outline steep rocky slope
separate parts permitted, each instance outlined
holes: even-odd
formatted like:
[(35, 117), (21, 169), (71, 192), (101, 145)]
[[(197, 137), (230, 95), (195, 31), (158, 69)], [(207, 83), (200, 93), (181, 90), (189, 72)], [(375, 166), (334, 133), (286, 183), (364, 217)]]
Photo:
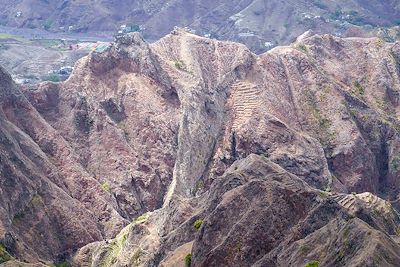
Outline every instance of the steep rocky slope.
[(103, 192), (99, 183), (82, 168), (73, 149), (65, 139), (41, 117), (37, 110), (32, 106), (13, 82), (10, 77), (2, 68), (0, 77), (1, 83), (1, 110), (0, 114), (1, 126), (1, 215), (0, 235), (2, 243), (8, 252), (21, 259), (35, 262), (38, 258), (51, 259), (61, 259), (85, 243), (101, 239), (106, 236), (112, 236), (127, 223), (117, 211), (117, 205), (107, 193)]
[(399, 137), (400, 43), (388, 43), (378, 38), (338, 38), (327, 35), (304, 34), (291, 46), (276, 48), (258, 57), (242, 44), (205, 39), (178, 29), (149, 46), (139, 34), (124, 35), (102, 53), (94, 52), (77, 63), (71, 77), (64, 83), (18, 88), (2, 70), (1, 78), (1, 170), (1, 243), (10, 256), (30, 262), (71, 261), (73, 266), (183, 266), (185, 256), (192, 252), (192, 266), (301, 266), (316, 260), (323, 266), (395, 266), (400, 260), (398, 201), (399, 188)]
[(389, 1), (369, 0), (359, 1), (355, 0), (347, 1), (342, 0), (330, 1), (325, 0), (289, 1), (240, 0), (228, 1), (224, 0), (212, 1), (189, 1), (185, 0), (173, 1), (162, 1), (158, 0), (144, 1), (87, 1), (81, 0), (77, 1), (3, 0), (0, 4), (0, 23), (14, 27), (43, 28), (55, 31), (68, 29), (81, 32), (106, 31), (115, 31), (123, 24), (141, 25), (147, 38), (155, 40), (171, 31), (174, 26), (189, 27), (201, 35), (208, 34), (216, 38), (233, 40), (243, 42), (256, 51), (262, 51), (269, 48), (270, 44), (287, 44), (303, 32), (311, 28), (319, 32), (339, 34), (360, 34), (371, 31), (374, 27), (391, 26), (399, 23), (400, 11), (399, 1), (393, 0)]

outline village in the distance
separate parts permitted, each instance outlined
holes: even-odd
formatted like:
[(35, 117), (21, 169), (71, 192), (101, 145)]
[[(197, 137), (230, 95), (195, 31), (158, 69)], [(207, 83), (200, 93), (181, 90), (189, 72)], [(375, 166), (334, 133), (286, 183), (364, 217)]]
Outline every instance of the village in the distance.
[[(91, 35), (75, 33), (72, 26), (66, 27), (61, 27), (58, 32), (50, 32), (44, 27), (41, 29), (17, 29), (0, 26), (0, 64), (6, 68), (12, 75), (16, 82), (22, 84), (33, 84), (44, 81), (48, 81), (57, 82), (66, 80), (72, 72), (76, 61), (92, 51), (101, 52), (105, 51), (116, 37), (132, 32), (140, 32), (145, 30), (136, 24), (122, 24), (117, 31), (113, 32), (91, 33)], [(17, 12), (16, 16), (21, 16), (21, 12)]]

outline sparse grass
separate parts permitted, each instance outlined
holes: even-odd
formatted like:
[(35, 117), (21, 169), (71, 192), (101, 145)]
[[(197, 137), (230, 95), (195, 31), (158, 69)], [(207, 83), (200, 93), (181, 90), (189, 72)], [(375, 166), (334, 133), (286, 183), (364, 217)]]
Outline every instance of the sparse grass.
[(128, 128), (125, 122), (121, 122), (117, 124), (118, 128), (122, 131), (125, 137), (127, 138), (129, 137), (129, 133)]
[(394, 156), (390, 163), (390, 167), (393, 171), (397, 172), (400, 168), (400, 153), (399, 153), (395, 156)]
[(183, 61), (179, 60), (176, 60), (174, 64), (177, 69), (184, 71), (186, 71), (186, 67)]
[(36, 208), (42, 205), (43, 203), (41, 196), (37, 194), (35, 194), (32, 198), (30, 202), (31, 206), (35, 208)]
[(132, 254), (130, 262), (132, 266), (137, 267), (135, 266), (139, 266), (141, 261), (140, 258), (142, 254), (142, 250), (139, 248), (138, 248), (134, 250)]
[(42, 79), (42, 81), (47, 81), (54, 82), (56, 83), (61, 81), (60, 77), (56, 74), (49, 74), (51, 75), (44, 76), (40, 79)]
[(193, 227), (197, 230), (199, 230), (201, 227), (203, 223), (203, 220), (199, 219), (195, 221), (193, 225)]
[(385, 43), (385, 42), (382, 38), (378, 38), (376, 41), (376, 45), (379, 47), (383, 47)]
[(330, 120), (326, 117), (324, 115), (321, 111), (318, 106), (318, 102), (315, 95), (312, 91), (308, 90), (309, 91), (305, 91), (304, 98), (305, 96), (305, 102), (308, 106), (308, 111), (312, 116), (314, 120), (315, 127), (316, 129), (315, 130), (318, 135), (320, 139), (320, 141), (324, 148), (328, 148), (331, 142), (335, 136), (335, 132), (331, 131), (331, 126), (332, 124)]
[(338, 5), (335, 10), (335, 12), (330, 14), (330, 18), (334, 20), (340, 20), (341, 17), (343, 13), (342, 10), (342, 8)]
[(147, 221), (149, 217), (149, 214), (147, 213), (144, 214), (135, 219), (133, 223), (136, 224), (141, 224)]
[(120, 233), (113, 241), (109, 243), (108, 247), (107, 252), (102, 261), (100, 264), (100, 267), (106, 267), (111, 265), (116, 262), (122, 251), (125, 246), (131, 226), (128, 226), (123, 229)]
[(305, 53), (309, 52), (308, 51), (308, 49), (306, 45), (304, 44), (299, 44), (295, 46), (295, 48)]
[(364, 17), (363, 17), (356, 11), (353, 10), (351, 11), (347, 14), (351, 17), (344, 19), (348, 22), (354, 25), (361, 26), (368, 24)]
[(325, 192), (330, 193), (331, 192), (331, 188), (329, 187), (328, 187), (324, 189)]
[(373, 258), (373, 263), (378, 266), (380, 265), (378, 264), (380, 264), (382, 260), (380, 256), (381, 255), (374, 255)]
[(27, 74), (23, 76), (24, 79), (28, 79), (33, 80), (37, 78), (35, 75), (31, 74)]
[(237, 253), (241, 253), (242, 249), (242, 243), (240, 242), (238, 242), (235, 247), (235, 252)]
[(314, 5), (319, 8), (324, 10), (329, 8), (328, 7), (328, 6), (320, 0), (316, 0), (318, 1), (314, 1)]
[(22, 211), (14, 215), (12, 222), (14, 225), (14, 223), (18, 223), (22, 221), (25, 216), (25, 213)]
[(196, 188), (195, 192), (197, 193), (198, 191), (202, 191), (204, 188), (204, 182), (202, 181), (198, 181), (196, 184)]
[(369, 114), (363, 114), (362, 116), (361, 114), (361, 119), (365, 122), (369, 120), (370, 118)]
[(41, 46), (45, 47), (46, 48), (54, 48), (61, 44), (61, 41), (56, 39), (34, 39), (35, 43), (37, 43)]
[(354, 90), (353, 90), (355, 94), (360, 95), (358, 96), (363, 96), (365, 94), (365, 90), (363, 86), (357, 81), (356, 80), (353, 84)]
[(309, 262), (304, 266), (307, 267), (319, 267), (319, 262), (314, 260)]
[(54, 267), (70, 267), (70, 264), (66, 261), (62, 261), (64, 262), (54, 263), (49, 266)]
[(10, 34), (4, 33), (0, 33), (0, 41), (3, 40), (9, 40), (7, 39), (15, 40), (21, 42), (29, 42), (28, 40), (21, 37)]
[(380, 213), (378, 209), (374, 208), (373, 207), (371, 214), (375, 217), (379, 217), (380, 215)]
[(190, 253), (186, 255), (184, 259), (185, 263), (185, 265), (186, 267), (190, 267), (191, 266), (192, 254)]
[(311, 251), (311, 247), (305, 244), (303, 245), (301, 245), (299, 249), (300, 253), (301, 256), (305, 256)]
[(53, 24), (53, 20), (49, 19), (47, 19), (43, 26), (43, 27), (45, 30), (49, 30), (52, 26)]
[(320, 101), (324, 102), (328, 100), (329, 95), (331, 91), (331, 88), (327, 86), (324, 86), (324, 87), (320, 89), (320, 93), (319, 97)]
[(340, 250), (338, 254), (339, 260), (342, 260), (346, 254), (347, 249), (348, 251), (349, 245), (349, 241), (346, 239), (343, 244), (343, 245)]
[(94, 120), (91, 118), (89, 113), (87, 112), (77, 112), (74, 117), (75, 122), (75, 126), (78, 130), (83, 132), (87, 134), (90, 132), (94, 124)]
[(343, 232), (342, 236), (344, 237), (342, 238), (347, 238), (349, 234), (349, 229), (350, 231), (349, 227), (346, 227)]
[(329, 129), (329, 128), (331, 125), (331, 123), (329, 119), (325, 118), (319, 118), (318, 122), (319, 124), (319, 128), (322, 129)]
[(327, 192), (321, 191), (319, 191), (319, 194), (321, 198), (327, 198), (328, 195)]

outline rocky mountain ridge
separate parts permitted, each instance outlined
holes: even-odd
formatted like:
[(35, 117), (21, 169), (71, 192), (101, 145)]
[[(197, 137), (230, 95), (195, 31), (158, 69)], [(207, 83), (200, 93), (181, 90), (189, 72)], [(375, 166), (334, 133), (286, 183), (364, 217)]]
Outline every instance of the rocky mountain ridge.
[(303, 266), (315, 260), (323, 266), (394, 266), (400, 260), (398, 202), (399, 128), (398, 115), (400, 45), (377, 38), (339, 38), (328, 35), (304, 34), (291, 46), (279, 47), (258, 56), (243, 45), (203, 38), (178, 29), (149, 46), (138, 33), (122, 36), (104, 52), (93, 52), (78, 62), (71, 77), (65, 82), (19, 87), (1, 70), (1, 195), (0, 237), (6, 254), (21, 261), (46, 263), (69, 261), (74, 266), (185, 266), (184, 258), (191, 253), (191, 266), (223, 266), (233, 263), (237, 266)]

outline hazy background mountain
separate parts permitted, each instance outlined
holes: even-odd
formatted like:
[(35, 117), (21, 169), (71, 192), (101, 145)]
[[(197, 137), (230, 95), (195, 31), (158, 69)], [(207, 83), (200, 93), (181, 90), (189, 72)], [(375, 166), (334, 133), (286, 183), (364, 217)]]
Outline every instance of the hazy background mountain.
[(177, 0), (163, 1), (159, 0), (117, 1), (113, 0), (93, 1), (78, 0), (74, 1), (66, 0), (49, 1), (43, 0), (3, 0), (0, 4), (0, 24), (14, 27), (41, 28), (51, 31), (95, 32), (116, 32), (120, 26), (125, 24), (141, 28), (145, 37), (149, 40), (155, 40), (171, 31), (174, 26), (187, 27), (199, 34), (224, 39), (239, 41), (246, 44), (254, 51), (263, 51), (271, 45), (290, 43), (296, 37), (308, 29), (312, 29), (318, 32), (339, 35), (359, 35), (372, 30), (377, 27), (389, 27), (400, 23), (400, 1), (396, 0), (381, 1), (377, 0), (290, 0), (286, 1), (248, 0)]

